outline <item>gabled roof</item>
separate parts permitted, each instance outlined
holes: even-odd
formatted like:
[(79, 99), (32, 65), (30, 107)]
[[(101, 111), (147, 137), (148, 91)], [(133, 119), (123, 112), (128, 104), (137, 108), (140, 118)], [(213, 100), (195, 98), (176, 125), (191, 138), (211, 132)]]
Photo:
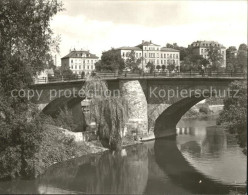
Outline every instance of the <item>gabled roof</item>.
[[(98, 59), (98, 57), (94, 54), (92, 54), (88, 51), (83, 50), (79, 51), (73, 50), (74, 51), (69, 51), (71, 52), (62, 58), (60, 59), (73, 58), (91, 58)], [(86, 57), (82, 57), (83, 54), (86, 54)]]
[(135, 47), (140, 47), (141, 48), (143, 46), (160, 46), (160, 45), (155, 44), (150, 41), (145, 41), (140, 44)]
[(172, 48), (163, 47), (162, 46), (161, 51), (174, 52), (178, 52), (180, 51)]

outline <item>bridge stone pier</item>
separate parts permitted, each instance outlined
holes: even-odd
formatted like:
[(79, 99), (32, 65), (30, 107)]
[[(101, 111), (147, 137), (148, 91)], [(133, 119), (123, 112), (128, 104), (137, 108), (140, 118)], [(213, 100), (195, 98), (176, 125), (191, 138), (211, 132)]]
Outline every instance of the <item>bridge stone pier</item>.
[[(193, 106), (202, 100), (211, 96), (222, 98), (229, 93), (228, 85), (235, 80), (244, 80), (244, 77), (220, 78), (210, 78), (206, 77), (188, 78), (182, 78), (174, 77), (172, 78), (120, 78), (106, 79), (107, 84), (110, 91), (116, 90), (120, 90), (120, 94), (124, 97), (128, 104), (128, 121), (127, 125), (129, 134), (134, 128), (138, 133), (139, 135), (154, 134), (156, 138), (161, 137), (168, 136), (176, 134), (176, 125), (183, 115)], [(34, 102), (40, 105), (40, 107), (45, 114), (53, 115), (58, 112), (60, 108), (66, 105), (73, 110), (80, 110), (80, 102), (85, 98), (76, 93), (73, 96), (67, 97), (66, 92), (61, 98), (58, 93), (59, 90), (70, 91), (77, 91), (82, 88), (84, 81), (61, 82), (56, 83), (38, 84), (32, 86), (32, 88), (40, 92), (42, 91), (40, 98), (34, 97)], [(57, 91), (57, 94), (51, 97), (51, 90)], [(79, 121), (83, 116), (76, 114), (75, 117)]]

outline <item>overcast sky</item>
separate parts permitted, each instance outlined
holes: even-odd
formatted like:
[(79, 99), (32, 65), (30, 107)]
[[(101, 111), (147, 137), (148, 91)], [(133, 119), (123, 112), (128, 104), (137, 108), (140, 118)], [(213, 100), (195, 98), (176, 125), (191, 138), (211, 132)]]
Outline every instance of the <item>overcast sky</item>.
[(155, 43), (163, 46), (167, 43), (176, 43), (181, 46), (187, 46), (197, 40), (212, 40), (217, 41), (227, 47), (234, 45), (237, 47), (242, 43), (247, 43), (247, 1), (213, 1), (195, 1), (184, 0), (182, 1), (123, 1), (117, 0), (113, 1), (85, 0), (62, 0), (65, 10), (56, 15), (51, 22), (52, 28), (56, 34), (61, 36), (60, 53), (57, 57), (58, 64), (60, 64), (60, 58), (68, 54), (69, 50), (73, 48), (80, 49), (87, 49), (100, 57), (102, 51), (108, 50), (112, 47), (131, 46), (137, 45), (144, 40), (151, 40)]

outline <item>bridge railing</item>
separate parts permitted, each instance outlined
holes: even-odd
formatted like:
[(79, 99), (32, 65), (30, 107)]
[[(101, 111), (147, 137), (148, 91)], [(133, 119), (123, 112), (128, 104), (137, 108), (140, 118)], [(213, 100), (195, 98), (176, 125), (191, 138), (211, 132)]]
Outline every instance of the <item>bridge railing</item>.
[[(211, 77), (215, 78), (222, 77), (247, 77), (246, 73), (240, 72), (230, 72), (232, 71), (226, 72), (219, 72), (215, 71), (209, 72), (205, 72), (204, 74), (200, 73), (197, 71), (189, 71), (187, 72), (164, 72), (144, 73), (134, 73), (128, 72), (120, 74), (108, 72), (103, 72), (95, 73), (99, 76), (104, 79), (119, 78), (170, 78), (174, 77), (183, 78)], [(60, 76), (54, 77), (54, 76), (38, 78), (34, 79), (34, 83), (37, 84), (47, 83), (60, 82), (62, 82), (83, 80), (86, 78), (79, 75), (75, 75), (67, 77)]]

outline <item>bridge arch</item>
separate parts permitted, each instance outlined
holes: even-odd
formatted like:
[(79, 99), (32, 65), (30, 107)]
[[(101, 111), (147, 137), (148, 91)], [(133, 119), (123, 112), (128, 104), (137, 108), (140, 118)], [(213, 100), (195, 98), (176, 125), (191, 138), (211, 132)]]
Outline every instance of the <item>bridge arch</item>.
[(215, 94), (205, 93), (205, 94), (201, 94), (200, 96), (193, 95), (189, 97), (183, 98), (167, 107), (156, 119), (154, 123), (154, 134), (156, 138), (174, 135), (176, 134), (176, 126), (177, 124), (185, 113), (192, 107), (201, 101)]
[(72, 113), (73, 118), (74, 122), (77, 126), (78, 127), (74, 130), (77, 131), (83, 131), (85, 130), (87, 125), (86, 122), (85, 116), (82, 110), (81, 101), (82, 101), (86, 98), (84, 97), (77, 96), (75, 97), (69, 97), (61, 96), (63, 97), (56, 98), (43, 108), (42, 113), (49, 116), (56, 117), (59, 113), (64, 107), (68, 107), (68, 108)]

